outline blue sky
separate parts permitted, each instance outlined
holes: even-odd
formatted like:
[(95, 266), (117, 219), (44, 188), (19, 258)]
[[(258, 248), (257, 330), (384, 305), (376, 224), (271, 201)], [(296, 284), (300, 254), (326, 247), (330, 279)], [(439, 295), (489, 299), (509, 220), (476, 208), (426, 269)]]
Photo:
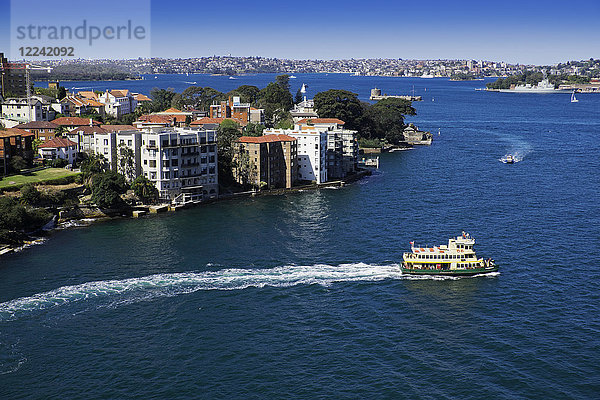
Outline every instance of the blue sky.
[[(456, 0), (452, 1), (431, 0), (422, 2), (394, 1), (324, 1), (307, 0), (300, 2), (288, 2), (268, 0), (259, 2), (231, 0), (227, 2), (180, 0), (152, 1), (151, 26), (151, 57), (194, 57), (214, 55), (256, 56), (303, 59), (376, 58), (434, 59), (438, 58), (495, 60), (517, 63), (551, 64), (559, 62), (600, 57), (600, 28), (596, 19), (600, 12), (600, 0), (572, 0), (561, 5), (548, 1), (519, 1), (509, 0), (498, 2)], [(0, 0), (0, 51), (9, 52), (9, 0)], [(61, 0), (47, 3), (49, 7), (60, 7)], [(69, 17), (69, 10), (64, 10), (65, 18)]]

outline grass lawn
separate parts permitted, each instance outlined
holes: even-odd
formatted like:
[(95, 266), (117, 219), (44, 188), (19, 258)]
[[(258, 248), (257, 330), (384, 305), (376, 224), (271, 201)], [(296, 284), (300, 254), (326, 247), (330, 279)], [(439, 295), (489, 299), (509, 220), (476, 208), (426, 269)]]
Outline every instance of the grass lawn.
[(64, 177), (77, 174), (76, 172), (69, 171), (65, 169), (61, 168), (48, 168), (39, 171), (33, 172), (27, 175), (15, 175), (4, 177), (0, 180), (0, 188), (16, 185), (20, 185), (28, 183), (35, 183)]

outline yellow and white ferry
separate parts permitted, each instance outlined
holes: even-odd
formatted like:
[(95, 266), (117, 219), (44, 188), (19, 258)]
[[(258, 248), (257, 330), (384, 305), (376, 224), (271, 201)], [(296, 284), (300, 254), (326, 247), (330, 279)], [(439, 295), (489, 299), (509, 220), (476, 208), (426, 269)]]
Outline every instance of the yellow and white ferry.
[(421, 247), (415, 246), (414, 242), (410, 241), (412, 252), (403, 254), (403, 262), (401, 268), (403, 274), (426, 275), (470, 276), (471, 275), (482, 274), (499, 271), (492, 259), (477, 258), (474, 249), (475, 239), (463, 231), (462, 235), (455, 238), (450, 238), (447, 245), (443, 245), (431, 247)]

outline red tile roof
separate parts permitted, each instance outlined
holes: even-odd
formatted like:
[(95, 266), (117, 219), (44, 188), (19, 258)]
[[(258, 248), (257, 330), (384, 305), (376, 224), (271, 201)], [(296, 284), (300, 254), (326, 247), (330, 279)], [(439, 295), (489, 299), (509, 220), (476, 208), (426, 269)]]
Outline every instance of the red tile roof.
[(182, 111), (172, 107), (162, 112), (163, 114), (174, 113), (182, 113)]
[(96, 100), (98, 97), (98, 96), (95, 92), (91, 91), (81, 91), (77, 92), (77, 95), (82, 97), (84, 98)]
[(74, 133), (81, 132), (85, 134), (104, 133), (108, 132), (107, 131), (101, 127), (97, 126), (78, 126), (69, 131), (69, 133)]
[[(90, 126), (90, 118), (72, 117), (61, 117), (52, 121), (52, 123), (62, 126)], [(92, 120), (92, 124), (96, 126), (100, 126), (101, 124), (100, 122)]]
[(69, 139), (56, 137), (45, 142), (41, 145), (40, 144), (39, 148), (60, 148), (76, 146), (77, 144)]
[(129, 93), (129, 90), (125, 89), (120, 89), (122, 90), (112, 90), (111, 89), (110, 94), (116, 97), (127, 97)]
[(173, 117), (167, 115), (145, 114), (140, 116), (136, 122), (141, 122), (157, 124), (171, 124), (173, 120)]
[(86, 99), (87, 106), (88, 105), (92, 107), (102, 107), (106, 106), (104, 104), (92, 99)]
[(152, 101), (152, 99), (143, 94), (136, 94), (134, 97), (138, 102), (143, 101)]
[(35, 136), (35, 134), (29, 132), (15, 127), (13, 128), (9, 128), (5, 130), (0, 130), (0, 137), (9, 137), (20, 136), (24, 137), (31, 136)]
[(316, 118), (314, 119), (302, 119), (297, 122), (299, 124), (304, 124), (308, 123), (313, 124), (330, 124), (334, 123), (339, 125), (343, 125), (346, 123), (345, 122), (339, 119), (335, 118)]
[(297, 139), (293, 137), (283, 134), (270, 134), (266, 135), (257, 137), (243, 136), (239, 138), (239, 142), (246, 143), (264, 143), (284, 141), (296, 141)]
[(17, 125), (16, 128), (25, 129), (56, 129), (60, 126), (56, 124), (51, 122), (45, 121), (33, 121), (26, 123)]

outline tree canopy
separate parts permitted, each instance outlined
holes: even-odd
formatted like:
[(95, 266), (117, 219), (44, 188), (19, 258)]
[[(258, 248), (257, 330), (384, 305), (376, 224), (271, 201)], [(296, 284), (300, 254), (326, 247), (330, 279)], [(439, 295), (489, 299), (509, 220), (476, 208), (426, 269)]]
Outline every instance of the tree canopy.
[(318, 93), (314, 97), (314, 106), (320, 118), (337, 118), (343, 120), (346, 124), (347, 129), (360, 129), (360, 118), (363, 113), (363, 108), (355, 93), (344, 90), (331, 89), (327, 91)]
[(345, 122), (345, 128), (357, 130), (360, 137), (364, 139), (384, 139), (393, 144), (397, 144), (403, 140), (404, 116), (409, 115), (416, 115), (416, 111), (409, 100), (394, 98), (383, 99), (374, 104), (360, 102), (356, 94), (348, 91), (332, 89), (315, 95), (314, 100), (316, 110), (321, 118), (337, 118)]
[(131, 187), (135, 194), (137, 196), (146, 204), (150, 204), (155, 202), (158, 197), (158, 191), (153, 183), (149, 179), (142, 175), (141, 175), (132, 182)]
[(124, 203), (119, 194), (125, 193), (128, 187), (124, 177), (120, 174), (110, 171), (103, 172), (93, 176), (91, 185), (92, 195), (91, 199), (99, 208), (113, 208), (118, 207)]

